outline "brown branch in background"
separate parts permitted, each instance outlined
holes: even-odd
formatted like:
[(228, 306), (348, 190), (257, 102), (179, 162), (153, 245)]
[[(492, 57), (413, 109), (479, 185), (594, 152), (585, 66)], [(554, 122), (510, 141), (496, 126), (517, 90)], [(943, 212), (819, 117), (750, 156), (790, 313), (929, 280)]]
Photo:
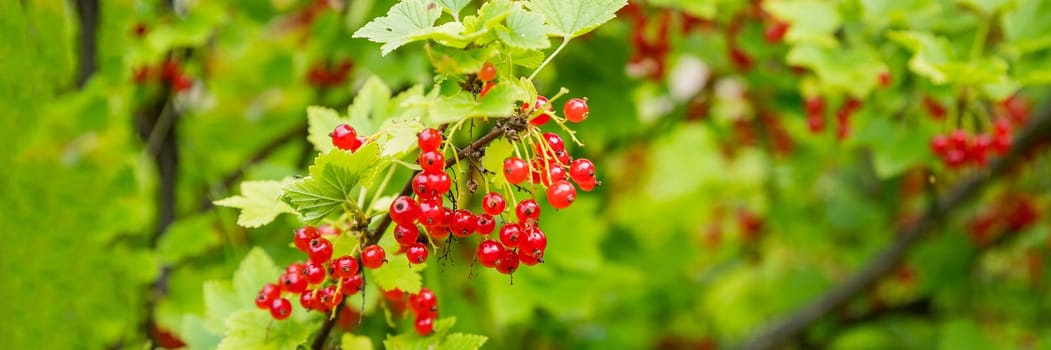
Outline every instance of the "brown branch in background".
[(79, 24), (78, 41), (79, 58), (78, 63), (76, 81), (76, 86), (79, 88), (84, 86), (90, 76), (94, 74), (97, 69), (97, 33), (99, 14), (99, 0), (76, 0), (75, 2)]
[[(504, 134), (505, 129), (501, 127), (494, 127), (490, 132), (480, 137), (462, 149), (457, 152), (457, 157), (451, 157), (446, 159), (446, 168), (453, 166), (457, 163), (457, 159), (464, 160), (468, 159), (472, 154), (483, 149), (486, 145)], [(315, 350), (322, 349), (343, 308), (342, 303), (332, 317), (326, 319), (319, 330), (318, 334), (313, 343), (311, 348)], [(375, 229), (366, 233), (365, 244), (376, 244), (387, 230), (392, 222), (389, 213), (383, 215)], [(412, 184), (412, 176), (400, 191), (399, 196), (407, 196), (412, 195), (413, 191)], [(442, 125), (439, 129), (443, 131), (446, 125)], [(416, 171), (412, 173), (414, 177), (420, 171)]]
[(741, 347), (745, 349), (775, 349), (798, 337), (810, 326), (824, 317), (872, 288), (884, 277), (890, 274), (901, 264), (910, 248), (917, 243), (924, 234), (932, 230), (951, 212), (979, 194), (983, 188), (1016, 163), (1044, 137), (1051, 131), (1051, 104), (1047, 104), (1021, 131), (1008, 154), (992, 162), (987, 171), (981, 171), (967, 179), (960, 181), (939, 198), (919, 219), (900, 229), (893, 242), (871, 259), (855, 274), (839, 285), (810, 303), (762, 328)]

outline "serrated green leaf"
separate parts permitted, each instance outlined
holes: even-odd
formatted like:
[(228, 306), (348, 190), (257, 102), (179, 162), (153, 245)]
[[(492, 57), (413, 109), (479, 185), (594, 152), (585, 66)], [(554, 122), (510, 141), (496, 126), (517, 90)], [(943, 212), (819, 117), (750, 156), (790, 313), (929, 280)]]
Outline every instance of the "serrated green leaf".
[(423, 264), (410, 265), (407, 259), (391, 256), (385, 264), (377, 269), (371, 270), (372, 280), (383, 290), (399, 289), (407, 293), (414, 294), (418, 292), (422, 286), (422, 279), (419, 273), (427, 265)]
[(329, 215), (341, 210), (344, 204), (357, 207), (352, 189), (357, 185), (370, 186), (376, 173), (387, 165), (379, 158), (379, 148), (375, 142), (369, 142), (352, 154), (348, 151), (334, 150), (318, 156), (309, 170), (309, 176), (298, 180), (284, 187), (283, 200), (298, 212), (307, 224), (316, 224)]
[(463, 8), (467, 6), (470, 2), (470, 0), (434, 0), (439, 4), (449, 11), (454, 17), (458, 17)]
[(350, 120), (342, 117), (334, 110), (326, 107), (316, 106), (310, 106), (307, 108), (308, 128), (308, 141), (311, 142), (318, 151), (324, 153), (335, 148), (332, 143), (332, 139), (330, 135), (336, 127), (342, 124), (351, 124)]
[(205, 320), (204, 325), (211, 333), (220, 335), (225, 333), (226, 329), (224, 321), (230, 314), (242, 307), (244, 301), (239, 299), (230, 284), (224, 281), (206, 281), (203, 286), (205, 309)]
[(488, 338), (482, 335), (458, 333), (454, 333), (448, 335), (437, 348), (439, 350), (474, 350), (480, 348), (486, 342)]
[(456, 38), (463, 30), (463, 26), (455, 22), (451, 22), (435, 27), (434, 22), (441, 16), (442, 8), (427, 0), (403, 0), (392, 7), (385, 16), (379, 17), (368, 23), (353, 34), (353, 38), (365, 38), (372, 42), (382, 43), (381, 54), (385, 56), (395, 49), (413, 41), (427, 40), (433, 38)]
[(837, 41), (833, 34), (840, 27), (842, 21), (838, 13), (836, 3), (812, 0), (797, 0), (795, 1), (771, 1), (763, 3), (764, 9), (770, 12), (773, 16), (790, 24), (789, 28), (785, 35), (784, 40), (789, 43), (798, 44), (806, 43), (815, 44), (826, 47), (837, 47)]
[(357, 336), (349, 333), (343, 335), (341, 339), (341, 348), (344, 350), (373, 350), (372, 342), (370, 338), (366, 336)]
[(416, 146), (418, 133), (424, 129), (424, 125), (417, 121), (413, 120), (406, 121), (391, 121), (380, 130), (381, 135), (377, 142), (383, 144), (381, 156), (388, 157), (402, 154), (412, 149)]
[(460, 74), (475, 73), (492, 57), (496, 54), (496, 48), (492, 46), (468, 49), (459, 49), (447, 48), (443, 46), (430, 46), (427, 51), (429, 58), (437, 73), (448, 74)]
[(291, 178), (280, 181), (248, 181), (241, 183), (241, 194), (223, 199), (214, 202), (216, 205), (241, 209), (237, 222), (239, 226), (250, 228), (262, 226), (274, 220), (280, 213), (297, 213), (294, 209), (281, 200), (283, 187), (291, 184)]
[(350, 123), (360, 135), (371, 135), (378, 131), (380, 126), (391, 116), (391, 90), (378, 76), (371, 76), (358, 92), (352, 103), (348, 108), (348, 115)]
[(205, 321), (201, 318), (195, 315), (186, 315), (183, 320), (178, 333), (183, 341), (187, 344), (187, 348), (192, 350), (199, 349), (213, 349), (217, 347), (222, 338), (219, 334), (214, 334), (205, 327)]
[(545, 57), (544, 53), (537, 50), (515, 49), (511, 48), (510, 52), (511, 60), (513, 64), (521, 66), (530, 69), (535, 69), (542, 63)]
[(863, 48), (833, 49), (808, 45), (797, 45), (792, 48), (785, 59), (790, 65), (805, 67), (814, 71), (822, 88), (828, 92), (845, 92), (858, 97), (867, 96), (877, 85), (877, 75), (887, 70), (886, 65), (881, 62), (877, 54)]
[(169, 264), (178, 262), (188, 257), (197, 255), (218, 244), (219, 238), (212, 229), (213, 216), (203, 214), (177, 220), (177, 221), (169, 226), (157, 245), (157, 253), (160, 258)]
[(461, 92), (452, 96), (443, 96), (430, 102), (427, 123), (432, 124), (438, 124), (454, 122), (468, 118), (485, 116), (499, 118), (505, 117), (514, 111), (516, 101), (523, 101), (528, 98), (528, 94), (516, 84), (506, 83), (499, 83), (490, 90), (485, 97), (477, 98), (468, 92)]
[(543, 16), (520, 8), (517, 8), (510, 13), (506, 20), (506, 31), (498, 31), (497, 33), (500, 39), (507, 45), (511, 47), (526, 49), (544, 49), (550, 47), (550, 41), (547, 36)]
[(585, 34), (604, 23), (614, 18), (616, 12), (627, 4), (627, 0), (531, 0), (525, 5), (530, 9), (544, 16), (550, 34), (567, 38), (573, 38)]
[(255, 308), (239, 310), (230, 315), (224, 322), (227, 330), (223, 339), (217, 349), (224, 350), (259, 349), (294, 349), (298, 346), (305, 343), (310, 333), (308, 324), (291, 320), (276, 321), (270, 316), (269, 312)]
[(238, 268), (234, 273), (232, 283), (234, 291), (240, 300), (254, 300), (256, 296), (265, 284), (274, 282), (281, 271), (262, 248), (254, 247), (245, 257), (241, 262)]
[(927, 33), (910, 31), (898, 31), (888, 33), (888, 37), (913, 51), (913, 57), (909, 60), (908, 67), (917, 74), (926, 77), (936, 84), (946, 83), (949, 77), (939, 69), (938, 65), (950, 62), (955, 56), (952, 46), (946, 38)]

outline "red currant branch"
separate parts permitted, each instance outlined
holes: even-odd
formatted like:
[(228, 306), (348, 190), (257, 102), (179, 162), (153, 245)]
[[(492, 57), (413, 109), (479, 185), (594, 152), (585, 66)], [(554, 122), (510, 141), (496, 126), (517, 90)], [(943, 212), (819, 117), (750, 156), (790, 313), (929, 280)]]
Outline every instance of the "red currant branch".
[(933, 230), (954, 210), (980, 194), (983, 188), (1021, 160), (1029, 152), (1046, 140), (1048, 132), (1051, 132), (1051, 105), (1045, 105), (1041, 112), (1022, 130), (1008, 153), (1004, 157), (994, 160), (987, 171), (980, 171), (969, 178), (958, 183), (937, 199), (927, 211), (918, 219), (898, 230), (894, 240), (878, 254), (872, 258), (858, 271), (841, 284), (810, 303), (759, 330), (743, 347), (749, 349), (774, 349), (797, 337), (810, 326), (835, 310), (868, 291), (886, 276), (890, 275), (903, 261), (907, 252), (925, 233)]
[[(500, 127), (494, 127), (490, 132), (478, 138), (462, 149), (455, 153), (455, 157), (446, 159), (445, 168), (451, 167), (456, 164), (462, 159), (469, 159), (472, 154), (483, 149), (486, 145), (504, 134), (504, 128)], [(324, 321), (315, 340), (312, 345), (312, 349), (318, 350), (322, 349), (339, 315), (343, 308), (342, 305), (336, 308), (335, 313)], [(391, 225), (392, 219), (389, 213), (383, 215), (375, 229), (367, 232), (365, 236), (365, 246), (376, 244)], [(411, 176), (410, 179), (403, 187), (398, 196), (408, 196), (413, 194)], [(413, 173), (414, 176), (421, 171), (418, 170)], [(439, 129), (444, 129), (444, 125)]]

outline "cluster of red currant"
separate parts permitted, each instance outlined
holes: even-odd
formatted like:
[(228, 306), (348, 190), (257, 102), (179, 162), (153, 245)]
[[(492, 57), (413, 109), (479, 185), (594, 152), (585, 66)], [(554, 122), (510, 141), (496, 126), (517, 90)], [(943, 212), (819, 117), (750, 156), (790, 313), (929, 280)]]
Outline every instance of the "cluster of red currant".
[[(805, 100), (805, 109), (809, 130), (813, 133), (819, 133), (823, 131), (825, 127), (825, 99), (819, 96), (810, 97)], [(850, 133), (849, 117), (862, 107), (862, 102), (856, 98), (848, 97), (844, 102), (836, 113), (837, 129), (836, 138), (843, 141)]]
[(364, 279), (359, 270), (359, 264), (370, 269), (378, 268), (386, 262), (385, 253), (382, 247), (375, 245), (368, 245), (361, 251), (360, 260), (348, 255), (333, 259), (333, 245), (327, 237), (335, 237), (341, 234), (339, 230), (327, 224), (320, 227), (306, 226), (294, 231), (293, 242), (297, 249), (308, 254), (308, 261), (291, 263), (279, 278), (278, 282), (265, 285), (256, 297), (256, 306), (262, 309), (268, 309), (273, 317), (278, 320), (286, 319), (292, 312), (292, 304), (283, 294), (299, 294), (300, 305), (307, 310), (314, 310), (324, 313), (330, 312), (340, 305), (344, 297), (358, 293), (363, 287)]
[(946, 135), (935, 135), (931, 140), (931, 150), (942, 159), (943, 163), (950, 168), (957, 169), (970, 165), (974, 165), (980, 167), (985, 166), (990, 153), (1002, 156), (1011, 147), (1011, 134), (1013, 127), (1011, 121), (1005, 118), (999, 118), (994, 123), (994, 132), (974, 135), (962, 129), (957, 129)]
[(193, 81), (182, 69), (177, 59), (172, 58), (167, 60), (157, 67), (144, 66), (133, 69), (133, 82), (137, 84), (144, 84), (152, 79), (156, 79), (161, 82), (168, 84), (171, 90), (178, 92), (183, 92), (189, 90), (193, 85)]
[(307, 79), (308, 84), (316, 88), (330, 88), (340, 86), (344, 84), (353, 66), (352, 62), (349, 59), (345, 58), (340, 61), (338, 65), (330, 66), (323, 63), (316, 63), (308, 70)]
[(667, 10), (662, 10), (654, 22), (658, 23), (655, 37), (647, 39), (646, 28), (651, 19), (645, 15), (643, 8), (631, 2), (620, 11), (632, 22), (631, 41), (634, 51), (628, 63), (628, 70), (635, 75), (658, 81), (663, 78), (666, 68), (667, 56), (670, 52), (669, 37), (669, 29), (672, 12)]
[(1016, 194), (1007, 194), (997, 199), (994, 204), (979, 212), (969, 223), (969, 235), (975, 245), (984, 246), (1000, 234), (1018, 232), (1036, 223), (1040, 216), (1040, 211), (1035, 202), (1027, 196)]

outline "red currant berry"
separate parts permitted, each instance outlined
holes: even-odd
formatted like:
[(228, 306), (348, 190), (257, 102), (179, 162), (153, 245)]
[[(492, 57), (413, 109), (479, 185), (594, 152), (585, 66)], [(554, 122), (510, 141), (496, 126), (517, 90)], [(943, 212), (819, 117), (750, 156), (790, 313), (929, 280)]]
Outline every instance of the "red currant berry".
[(261, 290), (258, 294), (255, 303), (258, 308), (263, 309), (268, 309), (271, 302), (275, 299), (280, 297), (281, 289), (278, 285), (271, 283), (267, 283)]
[(353, 295), (359, 292), (364, 284), (364, 280), (363, 275), (359, 273), (347, 278), (342, 279), (341, 282), (342, 284), (340, 289), (341, 293), (347, 296)]
[(825, 122), (824, 118), (820, 115), (811, 115), (807, 117), (808, 129), (813, 133), (819, 133), (823, 131), (825, 127)]
[(578, 182), (577, 184), (582, 191), (588, 192), (592, 191), (596, 186), (597, 182), (593, 181), (591, 182)]
[[(546, 123), (550, 120), (550, 115), (546, 113), (542, 113), (533, 118), (529, 122), (533, 125), (540, 126)], [(548, 109), (548, 99), (543, 96), (537, 96), (537, 99), (532, 110)], [(523, 110), (528, 110), (528, 104), (523, 105)]]
[(994, 123), (995, 131), (996, 136), (1004, 135), (1010, 135), (1013, 128), (1012, 122), (1008, 119), (1002, 117), (997, 119)]
[(541, 262), (543, 261), (543, 256), (547, 246), (547, 240), (546, 235), (538, 228), (535, 227), (528, 229), (524, 238), (521, 242), (519, 248), (519, 252), (532, 257)]
[(529, 174), (529, 166), (525, 161), (517, 157), (512, 157), (505, 160), (503, 165), (504, 167), (504, 175), (508, 182), (516, 185), (524, 182)]
[(427, 128), (418, 133), (417, 137), (418, 145), (421, 151), (422, 152), (433, 151), (437, 151), (443, 141), (443, 138), (441, 132), (433, 128)]
[(487, 82), (483, 87), (479, 93), (479, 98), (481, 98), (485, 97), (488, 93), (496, 84), (495, 82)]
[(572, 180), (578, 184), (588, 182), (593, 183), (596, 181), (594, 164), (588, 159), (584, 158), (580, 158), (575, 160), (570, 164), (569, 175)]
[(950, 142), (948, 137), (944, 135), (936, 135), (932, 137), (930, 146), (933, 153), (937, 155), (943, 155), (949, 150), (950, 146)]
[(527, 199), (519, 203), (516, 207), (516, 214), (519, 222), (528, 225), (535, 223), (540, 218), (540, 207), (534, 199)]
[(577, 98), (571, 98), (564, 106), (563, 111), (564, 115), (568, 121), (576, 123), (583, 122), (588, 116), (589, 112), (589, 108), (585, 99)]
[(286, 269), (285, 273), (291, 274), (295, 273), (296, 274), (301, 274), (304, 272), (305, 268), (305, 264), (300, 262), (294, 262), (289, 265)]
[(440, 225), (445, 216), (445, 208), (441, 205), (442, 203), (440, 199), (434, 199), (430, 200), (424, 200), (420, 202), (420, 209), (419, 222), (425, 226), (429, 227), (431, 226)]
[(428, 251), (425, 245), (421, 243), (417, 242), (409, 246), (406, 250), (406, 255), (411, 265), (412, 264), (420, 264), (426, 261), (428, 255)]
[(1010, 148), (1012, 143), (1011, 135), (998, 135), (993, 139), (992, 149), (996, 154), (1001, 155), (1006, 154)]
[(312, 239), (320, 237), (318, 232), (316, 228), (312, 226), (305, 226), (294, 231), (294, 243), (297, 248), (298, 249), (303, 252), (308, 252), (309, 248), (309, 244)]
[(421, 336), (425, 336), (430, 335), (433, 331), (434, 322), (434, 318), (429, 315), (424, 317), (417, 317), (414, 326), (416, 332)]
[(416, 294), (409, 297), (409, 305), (411, 310), (419, 315), (433, 315), (437, 310), (437, 299), (435, 294), (429, 289), (424, 287)]
[(495, 241), (490, 239), (482, 240), (478, 246), (477, 253), (478, 260), (483, 266), (490, 267), (494, 267), (504, 249), (500, 244)]
[(965, 131), (959, 129), (952, 132), (949, 137), (950, 143), (953, 147), (957, 149), (962, 150), (966, 149), (969, 145), (971, 140), (971, 136)]
[(323, 263), (327, 262), (331, 259), (333, 251), (333, 247), (330, 241), (324, 238), (316, 238), (310, 241), (308, 249), (309, 260), (318, 263)]
[[(545, 132), (547, 133), (543, 133), (543, 137), (552, 150), (556, 152), (565, 150), (565, 144), (562, 138), (558, 134), (550, 132)], [(539, 150), (539, 144), (538, 147)]]
[(806, 114), (813, 116), (820, 116), (824, 114), (825, 108), (825, 103), (823, 98), (818, 96), (814, 96), (806, 99), (805, 104)]
[(517, 253), (511, 250), (505, 250), (501, 252), (499, 257), (495, 264), (496, 270), (504, 274), (511, 274), (518, 269), (520, 261)]
[(284, 298), (279, 298), (272, 301), (269, 308), (271, 314), (274, 319), (279, 320), (283, 320), (289, 317), (291, 313), (291, 304), (288, 299)]
[(394, 233), (395, 240), (402, 246), (410, 246), (418, 240), (419, 234), (419, 228), (415, 224), (405, 225), (398, 224), (395, 228)]
[(313, 290), (308, 290), (303, 292), (300, 296), (300, 303), (303, 308), (307, 310), (312, 310), (318, 308), (317, 297), (317, 291)]
[(566, 172), (564, 168), (554, 163), (554, 161), (548, 162), (544, 162), (534, 158), (533, 170), (531, 178), (532, 182), (542, 184), (545, 186), (550, 186), (554, 181), (564, 180), (566, 176)]
[(508, 223), (503, 226), (500, 230), (499, 234), (500, 242), (505, 246), (509, 248), (513, 248), (518, 246), (522, 235), (522, 225), (515, 223)]
[(334, 259), (331, 265), (332, 269), (330, 273), (333, 278), (344, 279), (358, 274), (358, 268), (359, 270), (358, 262), (355, 258), (347, 255)]
[(486, 213), (481, 213), (476, 216), (476, 231), (483, 235), (487, 235), (493, 232), (495, 228), (495, 221), (492, 216)]
[(877, 78), (878, 84), (881, 87), (886, 87), (890, 85), (891, 81), (891, 73), (888, 71), (884, 71), (879, 74)]
[(495, 216), (500, 214), (504, 211), (506, 203), (503, 197), (499, 193), (495, 192), (490, 192), (483, 196), (482, 205), (483, 209), (487, 214)]
[(338, 306), (342, 301), (343, 295), (334, 284), (318, 290), (316, 298), (317, 298), (317, 304), (326, 310), (331, 310)]
[(427, 232), (428, 236), (435, 240), (440, 240), (445, 238), (452, 234), (448, 226), (444, 225), (436, 225), (434, 226), (429, 226), (425, 227)]
[(448, 192), (451, 188), (451, 179), (446, 172), (442, 171), (442, 172), (428, 174), (429, 180), (433, 187), (431, 189), (435, 196), (440, 196)]
[(491, 81), (496, 78), (497, 70), (495, 66), (491, 62), (486, 62), (478, 72), (476, 77), (483, 82), (487, 82)]
[(433, 173), (444, 171), (445, 165), (445, 160), (444, 155), (440, 152), (435, 150), (433, 151), (426, 151), (420, 154), (416, 162), (422, 167), (424, 172)]
[(322, 224), (316, 229), (321, 237), (325, 237), (327, 236), (331, 238), (335, 238), (337, 236), (341, 233), (339, 229), (334, 226), (327, 224)]
[(476, 230), (476, 218), (470, 211), (463, 209), (454, 211), (450, 225), (450, 230), (458, 237), (464, 238), (469, 236)]
[(943, 119), (947, 115), (948, 111), (946, 107), (938, 101), (928, 95), (923, 97), (922, 103), (930, 116), (935, 119)]
[(303, 275), (306, 279), (309, 284), (319, 284), (325, 281), (326, 274), (325, 269), (321, 263), (317, 263), (313, 261), (308, 261), (306, 264)]
[(376, 269), (383, 265), (386, 260), (385, 256), (385, 252), (383, 248), (378, 245), (373, 244), (365, 247), (362, 252), (361, 255), (362, 264), (366, 267), (372, 269)]
[(400, 196), (390, 203), (389, 214), (392, 221), (400, 225), (410, 226), (415, 222), (419, 215), (419, 206), (417, 202), (407, 196)]
[(306, 279), (302, 274), (298, 273), (285, 273), (280, 277), (279, 281), (281, 286), (283, 290), (294, 293), (301, 293), (307, 289), (308, 283)]
[(193, 84), (193, 80), (185, 74), (177, 74), (170, 82), (170, 87), (173, 91), (177, 92), (184, 92), (192, 88)]
[(775, 21), (768, 25), (764, 33), (765, 40), (769, 43), (776, 43), (781, 41), (784, 37), (786, 33), (789, 28), (789, 23), (782, 21)]
[(565, 180), (561, 180), (554, 183), (548, 188), (547, 193), (548, 202), (556, 209), (563, 209), (569, 207), (575, 199), (576, 195), (576, 190), (572, 184)]
[(350, 150), (352, 151), (360, 146), (356, 130), (348, 124), (341, 124), (336, 127), (330, 135), (331, 136), (333, 145), (338, 148), (344, 150)]

